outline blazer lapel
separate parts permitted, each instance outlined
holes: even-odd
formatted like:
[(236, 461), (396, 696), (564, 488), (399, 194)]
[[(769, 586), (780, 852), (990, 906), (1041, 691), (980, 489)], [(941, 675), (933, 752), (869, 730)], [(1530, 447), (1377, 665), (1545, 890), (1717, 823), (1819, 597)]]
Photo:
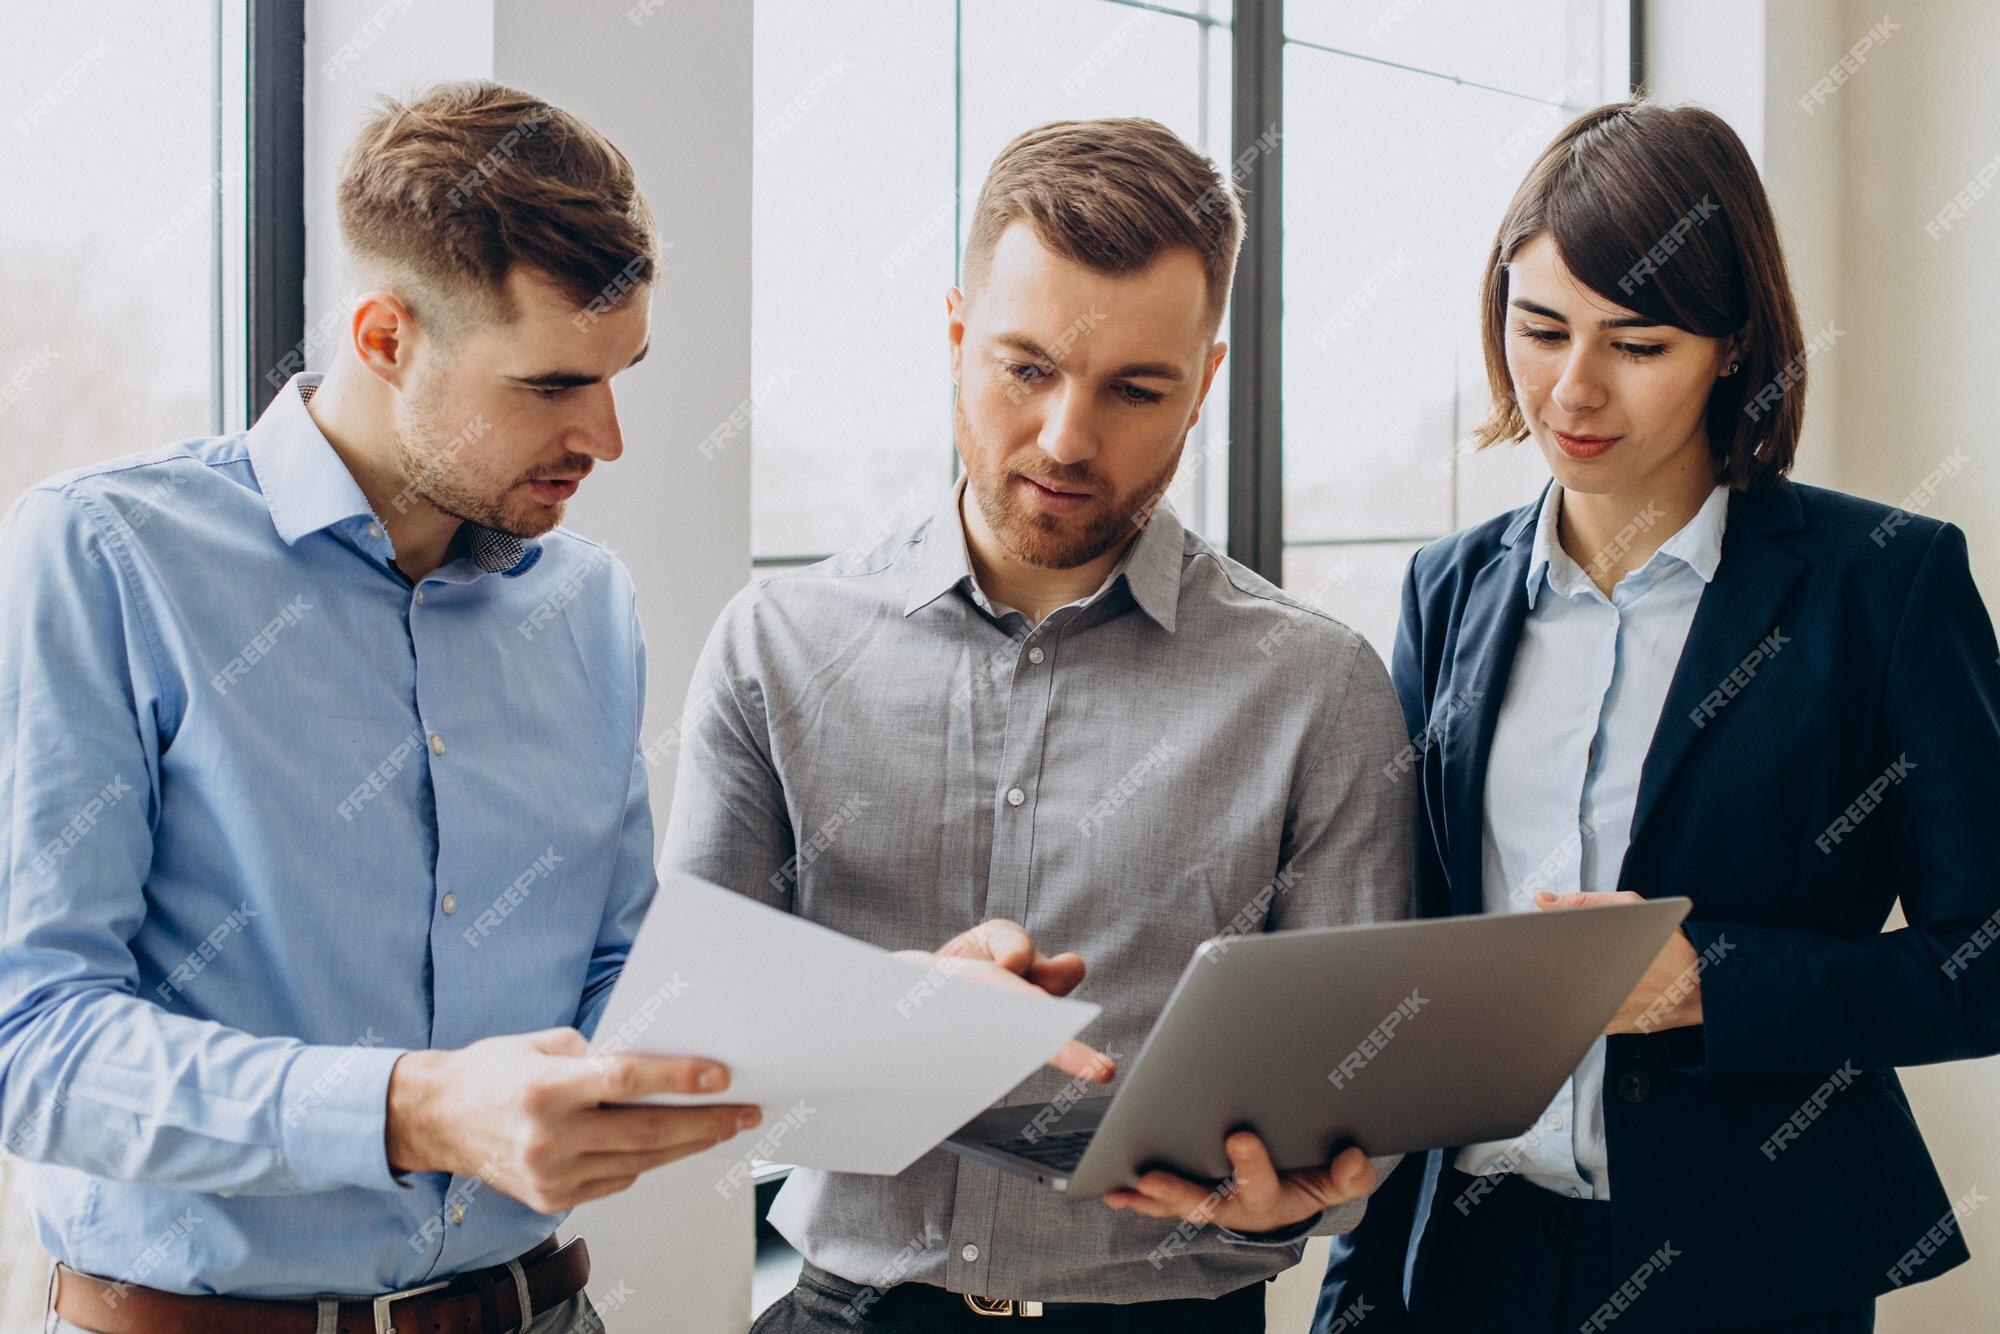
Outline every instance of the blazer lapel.
[(1785, 598), (1806, 569), (1803, 560), (1771, 539), (1804, 526), (1798, 494), (1789, 484), (1732, 495), (1722, 555), (1712, 582), (1702, 595), (1641, 772), (1630, 845), (1636, 848), (1649, 816), (1700, 737), (1726, 719), (1735, 692), (1755, 687), (1732, 680), (1739, 671), (1749, 675), (1772, 655), (1783, 652), (1785, 636), (1777, 618)]
[(1541, 504), (1537, 501), (1506, 532), (1503, 549), (1476, 574), (1464, 602), (1463, 618), (1455, 637), (1447, 693), (1433, 701), (1430, 728), (1439, 738), (1444, 795), (1445, 866), (1450, 885), (1452, 911), (1458, 915), (1483, 912), (1483, 790), (1497, 717), (1527, 613), (1525, 582), (1533, 545), (1531, 536)]

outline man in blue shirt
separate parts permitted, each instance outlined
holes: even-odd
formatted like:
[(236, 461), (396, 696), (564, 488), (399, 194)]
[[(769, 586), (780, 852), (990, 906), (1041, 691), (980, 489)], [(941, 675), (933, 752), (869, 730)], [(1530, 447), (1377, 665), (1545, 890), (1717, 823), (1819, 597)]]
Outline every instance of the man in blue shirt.
[(338, 191), (343, 235), (361, 292), (328, 375), (294, 374), (249, 432), (187, 442), (54, 478), (22, 495), (0, 530), (0, 923), (0, 1137), (29, 1167), (36, 1233), (55, 1259), (55, 1328), (89, 1330), (414, 1328), (570, 1330), (590, 1321), (582, 1244), (553, 1238), (563, 1212), (755, 1124), (755, 1108), (600, 1105), (726, 1087), (727, 1072), (711, 1062), (586, 1050), (656, 882), (640, 729), (645, 665), (630, 579), (610, 551), (556, 526), (579, 481), (623, 450), (609, 380), (645, 354), (657, 243), (629, 161), (580, 119), (492, 84), (456, 84), (374, 114), (349, 152)]
[[(52, 1256), (51, 1328), (96, 1333), (299, 1329), (595, 1330), (583, 1243), (554, 1238), (564, 1212), (757, 1124), (757, 1108), (630, 1106), (650, 1094), (725, 1091), (729, 1072), (714, 1062), (587, 1046), (656, 885), (641, 725), (645, 662), (629, 575), (609, 550), (556, 526), (581, 480), (624, 448), (609, 381), (646, 355), (657, 240), (628, 159), (588, 125), (532, 96), (488, 83), (457, 83), (375, 112), (347, 152), (338, 188), (341, 231), (359, 294), (328, 374), (293, 374), (254, 427), (60, 475), (25, 493), (0, 528), (0, 1075), (0, 1147), (30, 1164), (31, 1220)], [(1019, 927), (995, 921), (946, 944), (970, 978), (1061, 993), (1082, 979), (1081, 959), (1040, 955)], [(1054, 1063), (1106, 1079), (1111, 1067), (1072, 1042)]]

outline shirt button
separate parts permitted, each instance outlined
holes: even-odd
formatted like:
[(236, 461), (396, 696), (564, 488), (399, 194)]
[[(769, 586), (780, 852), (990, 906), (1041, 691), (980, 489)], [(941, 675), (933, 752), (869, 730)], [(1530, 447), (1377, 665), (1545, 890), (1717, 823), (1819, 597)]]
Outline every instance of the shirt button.
[(1045, 652), (1039, 647), (1032, 647), (1028, 653), (1028, 657), (1031, 663), (1038, 664), (1042, 663), (1045, 658)]
[(975, 1262), (979, 1256), (979, 1248), (974, 1244), (968, 1243), (961, 1250), (962, 1259), (968, 1262)]
[(446, 914), (451, 914), (455, 912), (456, 900), (454, 893), (446, 892), (441, 901), (442, 911)]
[(1561, 1129), (1563, 1124), (1563, 1117), (1558, 1113), (1550, 1113), (1546, 1119), (1546, 1128), (1551, 1131), (1557, 1131)]
[(434, 732), (429, 737), (430, 748), (435, 755), (441, 755), (445, 753), (445, 744), (441, 735)]
[(1575, 1187), (1568, 1188), (1568, 1194), (1570, 1198), (1581, 1198), (1580, 1190)]
[(461, 1224), (465, 1215), (465, 1208), (462, 1202), (454, 1202), (451, 1207), (450, 1214), (451, 1221), (454, 1225)]
[(1006, 799), (1009, 805), (1017, 807), (1025, 801), (1025, 793), (1018, 787), (1009, 790), (1006, 795)]
[(366, 531), (368, 536), (372, 539), (381, 539), (384, 535), (384, 531), (379, 523), (371, 522), (367, 527)]
[(414, 602), (418, 605), (423, 605), (425, 598), (423, 590), (419, 588), (414, 591)]

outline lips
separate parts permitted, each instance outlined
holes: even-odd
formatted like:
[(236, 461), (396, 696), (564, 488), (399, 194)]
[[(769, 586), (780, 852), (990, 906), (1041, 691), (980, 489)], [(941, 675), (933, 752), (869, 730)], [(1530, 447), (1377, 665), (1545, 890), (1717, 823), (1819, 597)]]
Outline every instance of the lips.
[(1023, 475), (1017, 475), (1015, 479), (1020, 485), (1030, 502), (1051, 513), (1070, 513), (1086, 505), (1094, 498), (1090, 492), (1065, 490)]
[(1581, 461), (1593, 459), (1604, 454), (1622, 437), (1595, 435), (1572, 435), (1550, 427), (1551, 432), (1560, 450), (1568, 457)]
[(528, 481), (527, 486), (536, 497), (546, 503), (560, 503), (571, 497), (577, 491), (581, 478), (549, 478)]

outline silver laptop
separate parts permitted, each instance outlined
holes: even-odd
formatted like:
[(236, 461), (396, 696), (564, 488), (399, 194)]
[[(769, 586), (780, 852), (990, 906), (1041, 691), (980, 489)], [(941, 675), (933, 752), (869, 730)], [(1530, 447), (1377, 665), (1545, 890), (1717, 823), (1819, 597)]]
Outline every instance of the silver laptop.
[(1155, 1167), (1210, 1184), (1232, 1174), (1223, 1146), (1227, 1133), (1246, 1127), (1262, 1135), (1280, 1170), (1324, 1165), (1349, 1144), (1377, 1156), (1512, 1138), (1525, 1132), (1551, 1101), (1688, 912), (1690, 900), (1676, 897), (1548, 912), (1454, 917), (1216, 938), (1199, 946), (1114, 1096), (996, 1108), (979, 1116), (945, 1141), (950, 1150), (1076, 1196), (1124, 1188)]

